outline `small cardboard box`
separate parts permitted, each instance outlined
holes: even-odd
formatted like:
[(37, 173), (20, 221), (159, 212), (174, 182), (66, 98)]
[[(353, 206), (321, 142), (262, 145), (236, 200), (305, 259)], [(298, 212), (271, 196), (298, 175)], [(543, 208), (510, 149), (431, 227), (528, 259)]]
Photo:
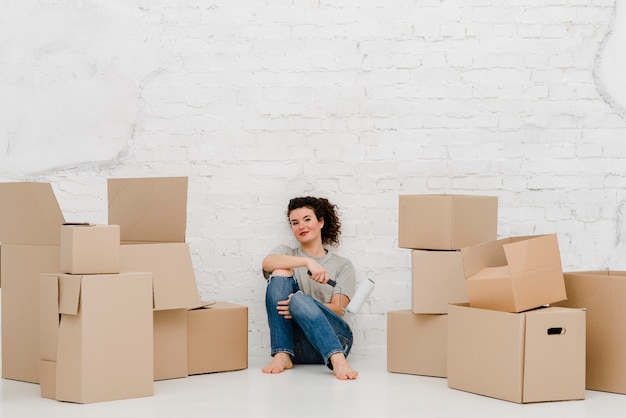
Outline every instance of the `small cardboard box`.
[(60, 227), (65, 221), (50, 183), (26, 182), (0, 183), (0, 274), (2, 290), (1, 294), (2, 348), (2, 378), (35, 383), (39, 383), (39, 275), (44, 272), (60, 270), (59, 254), (60, 234)]
[(463, 265), (470, 307), (498, 310), (508, 312), (520, 312), (567, 299), (557, 238), (554, 234), (536, 236), (512, 237), (468, 247), (461, 249)]
[(412, 250), (412, 312), (418, 314), (447, 314), (449, 302), (468, 302), (468, 298), (461, 253), (460, 251), (444, 251)]
[(398, 246), (402, 248), (415, 249), (448, 250), (454, 250), (484, 242), (495, 240), (497, 236), (497, 226), (498, 198), (494, 196), (480, 196), (443, 194), (439, 195), (426, 194), (422, 195), (399, 195)]
[(585, 399), (585, 311), (581, 309), (572, 309), (556, 307), (542, 308), (521, 313), (513, 313), (473, 308), (459, 304), (451, 304), (448, 316), (448, 346), (447, 357), (448, 387), (508, 401), (520, 403)]
[[(48, 280), (58, 285), (58, 310), (60, 317), (58, 324), (56, 361), (55, 399), (68, 402), (87, 403), (151, 396), (153, 392), (153, 332), (152, 281), (150, 273), (127, 272), (115, 275), (92, 275), (42, 274), (40, 280)], [(53, 291), (51, 295), (42, 294), (42, 298), (49, 299), (55, 296)], [(45, 289), (53, 289), (53, 285), (41, 287)]]
[(241, 305), (224, 302), (218, 302), (187, 311), (188, 325), (188, 367), (190, 375), (228, 371), (240, 370), (248, 367), (248, 307)]
[(567, 301), (560, 302), (555, 305), (573, 308), (585, 308), (587, 313), (587, 332), (586, 389), (626, 394), (626, 271), (604, 271), (574, 272), (566, 272), (564, 276), (568, 297)]
[(120, 229), (118, 225), (87, 224), (64, 224), (61, 228), (60, 246), (61, 258), (61, 271), (70, 274), (114, 274), (120, 272), (119, 260), (120, 244)]
[(410, 310), (399, 310), (387, 312), (387, 369), (390, 372), (438, 377), (447, 377), (447, 315), (437, 314), (415, 314)]

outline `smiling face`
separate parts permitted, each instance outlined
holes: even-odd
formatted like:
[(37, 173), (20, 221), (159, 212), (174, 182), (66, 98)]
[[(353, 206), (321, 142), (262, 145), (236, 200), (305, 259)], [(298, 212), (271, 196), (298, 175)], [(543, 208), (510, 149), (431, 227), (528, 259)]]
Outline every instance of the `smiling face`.
[(301, 207), (291, 211), (289, 214), (289, 221), (291, 225), (292, 231), (297, 240), (302, 244), (311, 244), (318, 240), (321, 244), (321, 232), (324, 225), (324, 220), (318, 220), (313, 210), (308, 207)]

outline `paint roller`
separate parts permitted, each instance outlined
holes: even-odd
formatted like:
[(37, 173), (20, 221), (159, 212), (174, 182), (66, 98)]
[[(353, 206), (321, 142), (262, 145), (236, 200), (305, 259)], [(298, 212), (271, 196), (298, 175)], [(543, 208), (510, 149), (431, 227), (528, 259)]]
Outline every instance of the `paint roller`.
[[(354, 314), (358, 312), (374, 289), (375, 285), (374, 281), (370, 279), (366, 279), (368, 280), (360, 286), (355, 293), (353, 298), (350, 301), (345, 310), (346, 311)], [(336, 281), (329, 279), (327, 283), (333, 287), (336, 287), (337, 285)], [(310, 277), (311, 272), (307, 270), (307, 273)], [(341, 293), (341, 287), (340, 290)]]

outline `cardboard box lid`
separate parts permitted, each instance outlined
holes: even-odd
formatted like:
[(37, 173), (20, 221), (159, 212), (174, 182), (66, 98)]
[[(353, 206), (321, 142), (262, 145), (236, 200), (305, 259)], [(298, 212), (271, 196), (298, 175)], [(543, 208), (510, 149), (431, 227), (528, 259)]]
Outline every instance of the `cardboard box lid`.
[(187, 215), (187, 199), (188, 177), (162, 177), (160, 178), (128, 178), (108, 179), (108, 223), (120, 225), (120, 239), (124, 242), (185, 242)]
[(16, 182), (12, 183), (0, 183), (0, 243), (35, 245), (58, 245), (60, 241), (60, 227), (64, 222), (64, 218), (57, 200), (49, 183), (28, 182)]

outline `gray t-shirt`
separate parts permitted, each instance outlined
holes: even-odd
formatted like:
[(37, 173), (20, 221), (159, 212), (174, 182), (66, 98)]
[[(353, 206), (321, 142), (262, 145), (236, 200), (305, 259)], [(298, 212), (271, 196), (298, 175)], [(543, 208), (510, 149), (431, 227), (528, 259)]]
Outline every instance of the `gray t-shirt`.
[[(280, 245), (272, 250), (270, 254), (286, 255), (312, 258), (327, 270), (329, 279), (336, 281), (337, 285), (333, 288), (331, 285), (318, 283), (311, 280), (305, 267), (293, 269), (295, 277), (301, 290), (323, 303), (329, 303), (334, 294), (342, 293), (352, 299), (354, 295), (356, 286), (355, 272), (351, 261), (334, 253), (327, 248), (327, 254), (321, 258), (312, 257), (302, 251), (301, 247), (295, 248), (291, 248), (285, 245)], [(271, 272), (263, 271), (264, 276), (267, 280), (270, 276)]]

